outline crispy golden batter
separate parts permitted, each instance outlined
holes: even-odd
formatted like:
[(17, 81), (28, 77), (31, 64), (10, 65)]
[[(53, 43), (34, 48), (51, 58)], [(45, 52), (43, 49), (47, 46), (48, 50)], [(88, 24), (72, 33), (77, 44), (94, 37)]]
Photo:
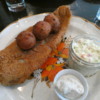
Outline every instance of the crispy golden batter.
[[(29, 51), (24, 51), (20, 50), (16, 43), (16, 41), (13, 43), (4, 50), (0, 52), (0, 74), (2, 78), (0, 78), (1, 83), (5, 85), (9, 85), (21, 83), (25, 81), (30, 75), (33, 71), (39, 68), (47, 58), (51, 51), (51, 48), (45, 45), (40, 45), (36, 47)], [(44, 51), (45, 49), (45, 53)]]
[(47, 39), (47, 45), (51, 47), (52, 49), (56, 48), (56, 47), (61, 41), (64, 35), (67, 30), (70, 20), (71, 16), (71, 13), (68, 7), (64, 6), (60, 6), (57, 10), (54, 11), (54, 15), (55, 15), (59, 18), (61, 25), (59, 32), (54, 35), (52, 35), (48, 38)]
[[(11, 45), (4, 49), (5, 50), (0, 51), (0, 83), (4, 85), (10, 85), (19, 84), (23, 82), (28, 78), (29, 78), (33, 71), (39, 68), (40, 68), (41, 65), (45, 62), (49, 55), (52, 50), (52, 49), (56, 48), (57, 45), (61, 42), (62, 38), (66, 31), (70, 20), (71, 14), (69, 8), (65, 6), (62, 6), (60, 7), (56, 10), (54, 12), (55, 15), (59, 18), (61, 25), (59, 32), (55, 34), (50, 35), (45, 41), (47, 43), (42, 44), (42, 42), (37, 43), (37, 45), (32, 49), (28, 51), (22, 51), (17, 45), (15, 40)], [(32, 31), (32, 27), (30, 27), (30, 28), (25, 31), (33, 32)]]

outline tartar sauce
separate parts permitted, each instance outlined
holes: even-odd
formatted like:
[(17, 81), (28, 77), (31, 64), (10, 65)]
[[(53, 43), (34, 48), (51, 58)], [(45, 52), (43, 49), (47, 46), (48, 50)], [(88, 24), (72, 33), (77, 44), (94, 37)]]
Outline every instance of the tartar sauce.
[(65, 98), (69, 99), (73, 99), (74, 100), (80, 97), (84, 94), (84, 88), (82, 84), (78, 78), (73, 75), (67, 74), (68, 75), (64, 75), (60, 77), (57, 81), (55, 85), (57, 89)]
[(100, 63), (100, 45), (97, 45), (94, 41), (94, 40), (87, 39), (83, 38), (81, 38), (78, 40), (73, 42), (72, 47), (76, 55), (85, 61), (93, 63)]

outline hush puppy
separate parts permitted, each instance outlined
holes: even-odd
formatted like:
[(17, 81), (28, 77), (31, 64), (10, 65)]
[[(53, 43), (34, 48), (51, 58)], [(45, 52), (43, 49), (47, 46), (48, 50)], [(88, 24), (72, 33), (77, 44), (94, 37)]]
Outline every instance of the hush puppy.
[(17, 44), (21, 49), (26, 50), (31, 49), (36, 43), (36, 39), (33, 33), (32, 32), (28, 32), (24, 31), (22, 32), (17, 36), (16, 40)]
[(52, 27), (52, 32), (58, 32), (60, 28), (60, 22), (58, 18), (52, 13), (48, 15), (44, 18), (44, 21), (48, 22)]
[(40, 21), (36, 23), (33, 27), (33, 33), (36, 37), (37, 39), (42, 40), (48, 37), (48, 36), (51, 31), (51, 26), (48, 22), (42, 21)]

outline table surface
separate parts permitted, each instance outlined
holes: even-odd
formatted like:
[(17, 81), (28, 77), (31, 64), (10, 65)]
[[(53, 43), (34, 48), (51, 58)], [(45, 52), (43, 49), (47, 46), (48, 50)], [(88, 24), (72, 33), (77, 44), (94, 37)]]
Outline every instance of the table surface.
[(8, 9), (4, 0), (0, 0), (0, 31), (2, 31), (6, 26), (15, 21), (25, 16), (28, 16), (37, 14), (41, 13), (50, 12), (54, 11), (58, 6), (63, 5), (69, 5), (73, 15), (82, 17), (92, 22), (94, 22), (94, 19), (98, 10), (100, 6), (100, 1), (98, 0), (97, 1), (99, 2), (97, 3), (91, 3), (87, 2), (84, 0), (26, 0), (26, 7), (23, 11), (17, 12), (10, 12)]

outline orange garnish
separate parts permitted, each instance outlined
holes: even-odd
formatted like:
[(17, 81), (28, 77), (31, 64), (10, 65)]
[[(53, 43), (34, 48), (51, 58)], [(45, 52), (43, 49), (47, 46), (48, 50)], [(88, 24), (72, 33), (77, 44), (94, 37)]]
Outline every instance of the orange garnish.
[(65, 45), (65, 44), (66, 43), (62, 42), (58, 45), (57, 49), (58, 51), (62, 51), (64, 49)]
[(47, 72), (48, 71), (52, 71), (50, 70), (54, 69), (54, 66), (52, 65), (50, 65), (46, 67)]
[(64, 63), (60, 63), (62, 64), (54, 64), (54, 66), (57, 66), (55, 67), (59, 66), (63, 67), (64, 65)]
[(59, 71), (63, 70), (63, 67), (65, 63), (58, 64), (56, 63), (58, 59), (57, 58), (57, 57), (66, 58), (67, 60), (68, 56), (68, 48), (65, 48), (65, 43), (63, 42), (59, 44), (57, 48), (58, 49), (53, 50), (50, 55), (50, 56), (46, 61), (41, 67), (43, 69), (44, 69), (42, 73), (41, 74), (42, 79), (46, 79), (45, 78), (49, 80), (49, 81), (53, 81), (55, 76)]
[(67, 57), (69, 54), (69, 50), (70, 49), (66, 48), (62, 50), (62, 54), (65, 54)]
[(48, 65), (52, 65), (56, 63), (57, 62), (57, 58), (51, 57), (49, 57), (45, 63), (41, 66), (42, 69), (46, 68)]
[(48, 79), (51, 81), (53, 81), (55, 76), (59, 71), (63, 70), (62, 66), (58, 66), (56, 67), (55, 65), (55, 69), (50, 71), (50, 73), (48, 75)]
[(62, 58), (66, 58), (67, 59), (69, 57), (64, 54), (63, 54), (58, 55)]
[(42, 78), (47, 77), (49, 75), (50, 71), (44, 70), (43, 69), (42, 75), (41, 73)]

